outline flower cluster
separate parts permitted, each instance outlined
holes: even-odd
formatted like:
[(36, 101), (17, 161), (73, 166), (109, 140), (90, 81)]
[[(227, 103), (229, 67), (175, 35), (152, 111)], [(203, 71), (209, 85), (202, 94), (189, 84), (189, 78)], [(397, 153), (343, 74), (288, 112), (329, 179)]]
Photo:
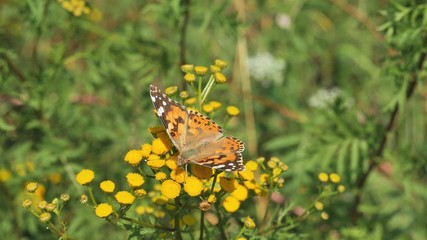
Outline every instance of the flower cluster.
[(85, 14), (89, 14), (91, 11), (91, 9), (87, 6), (85, 1), (83, 0), (58, 0), (58, 1), (62, 6), (63, 8), (77, 17), (82, 15)]
[(268, 87), (272, 85), (279, 86), (283, 83), (284, 79), (284, 72), (286, 68), (286, 62), (282, 59), (276, 58), (269, 53), (258, 53), (257, 55), (253, 56), (248, 59), (248, 66), (250, 73), (251, 77), (255, 80), (261, 83), (264, 87)]
[[(61, 212), (66, 203), (70, 200), (70, 196), (64, 192), (59, 198), (55, 198), (49, 202), (43, 199), (42, 197), (44, 190), (37, 182), (31, 182), (26, 185), (25, 190), (30, 194), (29, 197), (24, 199), (21, 204), (23, 208), (28, 210), (42, 222), (46, 224), (51, 232), (58, 237), (65, 239), (67, 239), (66, 225), (61, 218)], [(59, 223), (55, 224), (52, 219), (53, 214), (57, 216)]]
[(321, 200), (329, 196), (333, 195), (337, 193), (342, 193), (345, 191), (345, 187), (341, 182), (341, 177), (336, 173), (330, 173), (330, 174), (323, 172), (322, 172), (318, 174), (318, 179), (321, 183), (321, 192), (319, 198), (314, 203), (314, 208), (318, 211), (320, 211), (320, 217), (324, 220), (328, 220), (329, 218), (329, 214), (325, 211), (324, 206), (324, 202)]

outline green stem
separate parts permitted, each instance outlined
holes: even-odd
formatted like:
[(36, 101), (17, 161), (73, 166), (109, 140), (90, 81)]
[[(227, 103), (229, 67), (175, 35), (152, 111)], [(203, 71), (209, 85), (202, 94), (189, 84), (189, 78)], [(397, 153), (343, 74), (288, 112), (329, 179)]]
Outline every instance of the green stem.
[(234, 239), (236, 240), (239, 239), (239, 238), (243, 233), (245, 229), (245, 227), (242, 227), (242, 228), (238, 234)]
[(202, 111), (202, 77), (199, 77), (198, 86), (198, 91), (197, 91), (199, 106), (199, 111)]
[(205, 213), (202, 209), (201, 211), (200, 222), (200, 235), (199, 239), (202, 240), (203, 240), (204, 228), (204, 217)]
[(171, 232), (175, 230), (175, 229), (165, 227), (151, 224), (141, 221), (127, 217), (124, 216), (120, 219), (133, 223), (149, 228), (157, 229), (166, 231), (170, 231)]
[[(179, 216), (178, 212), (176, 212), (174, 218), (174, 223), (175, 239), (178, 240), (182, 240), (182, 237), (180, 229)], [(179, 197), (178, 197), (176, 198), (175, 199), (175, 204), (178, 210), (179, 209), (180, 209)]]
[(209, 80), (202, 93), (202, 103), (206, 100), (209, 94), (213, 89), (214, 85), (215, 86), (214, 82), (215, 84), (215, 80), (213, 76), (212, 74)]
[(93, 194), (93, 192), (91, 188), (92, 187), (87, 187), (88, 189), (89, 195), (91, 199), (93, 206), (97, 206), (98, 205)]

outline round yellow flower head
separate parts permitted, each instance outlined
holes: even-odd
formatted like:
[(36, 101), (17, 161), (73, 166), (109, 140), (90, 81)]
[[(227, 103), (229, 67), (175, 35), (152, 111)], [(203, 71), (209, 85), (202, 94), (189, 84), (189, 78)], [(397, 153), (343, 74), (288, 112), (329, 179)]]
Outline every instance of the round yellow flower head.
[(81, 185), (86, 185), (90, 183), (91, 183), (95, 176), (93, 171), (88, 169), (82, 169), (76, 176), (76, 181)]
[(56, 208), (57, 206), (57, 204), (53, 203), (48, 203), (45, 208), (45, 210), (49, 212), (53, 212)]
[(227, 62), (223, 60), (219, 59), (216, 59), (215, 62), (215, 66), (217, 66), (222, 69), (225, 69), (227, 66)]
[(200, 181), (197, 177), (191, 176), (190, 177), (186, 179), (186, 184), (184, 185), (184, 189), (189, 195), (190, 196), (194, 197), (195, 196), (199, 196), (201, 193), (203, 189), (203, 184), (201, 180)]
[(166, 165), (169, 169), (173, 170), (177, 168), (178, 167), (176, 161), (176, 156), (172, 156), (172, 158), (167, 160), (166, 161)]
[(320, 215), (323, 220), (328, 220), (329, 218), (329, 214), (326, 212), (322, 212), (321, 215)]
[(243, 171), (238, 172), (239, 175), (245, 180), (246, 180), (250, 181), (254, 179), (254, 172), (250, 170), (247, 168)]
[(5, 182), (9, 181), (12, 177), (12, 175), (10, 171), (6, 169), (0, 169), (0, 182)]
[(66, 193), (62, 193), (60, 196), (61, 200), (65, 202), (69, 201), (70, 199), (70, 195)]
[(164, 166), (165, 164), (165, 160), (161, 159), (157, 159), (159, 160), (149, 160), (146, 162), (149, 167), (153, 169), (158, 169)]
[(172, 146), (167, 142), (163, 141), (161, 138), (157, 138), (153, 140), (152, 145), (152, 152), (158, 155), (162, 155), (169, 151), (169, 149), (170, 151)]
[(244, 218), (243, 222), (245, 227), (249, 229), (253, 229), (257, 226), (256, 225), (254, 221), (251, 217), (248, 216)]
[(170, 97), (171, 96), (172, 96), (178, 91), (178, 87), (176, 86), (171, 86), (167, 88), (166, 87), (165, 91), (164, 91), (166, 95)]
[(22, 201), (21, 205), (22, 207), (27, 209), (32, 206), (32, 201), (30, 199), (26, 199)]
[(217, 84), (221, 84), (225, 83), (227, 79), (226, 78), (224, 74), (220, 72), (216, 72), (215, 74), (214, 72), (214, 77), (215, 81)]
[(314, 206), (317, 210), (322, 211), (324, 208), (324, 206), (322, 202), (318, 201), (316, 201), (314, 205)]
[(161, 192), (166, 198), (171, 199), (175, 199), (180, 193), (181, 189), (181, 185), (178, 183), (172, 180), (167, 180), (163, 182), (161, 186)]
[(254, 172), (258, 169), (258, 163), (252, 160), (248, 161), (247, 161), (245, 165), (247, 167), (245, 168), (251, 171)]
[(228, 196), (225, 198), (224, 199), (222, 204), (224, 208), (227, 212), (232, 213), (236, 211), (240, 208), (240, 203), (237, 199), (232, 196)]
[(181, 167), (178, 167), (173, 170), (172, 171), (170, 174), (170, 178), (179, 183), (184, 183), (184, 182), (188, 175), (186, 171)]
[(88, 200), (88, 196), (84, 194), (82, 194), (80, 198), (80, 202), (83, 204), (86, 204)]
[(194, 82), (196, 80), (196, 76), (194, 74), (190, 73), (186, 73), (184, 76), (184, 80), (188, 83), (190, 84)]
[(232, 178), (220, 177), (220, 185), (224, 191), (229, 192), (233, 192), (236, 188), (236, 182), (234, 178)]
[(204, 112), (209, 113), (213, 112), (214, 110), (213, 106), (212, 106), (209, 104), (204, 104), (202, 108)]
[(183, 102), (187, 105), (194, 105), (197, 101), (198, 100), (194, 97), (192, 97), (187, 99)]
[(192, 174), (194, 174), (197, 178), (202, 179), (208, 179), (212, 177), (213, 173), (213, 169), (208, 167), (202, 166), (203, 165), (192, 164), (191, 166), (191, 170)]
[(227, 112), (229, 116), (238, 116), (240, 114), (240, 110), (237, 107), (233, 106), (228, 106), (226, 109)]
[(146, 210), (145, 212), (145, 206), (138, 206), (135, 210), (135, 211), (138, 215), (142, 215), (145, 214)]
[(37, 189), (38, 188), (38, 184), (35, 182), (31, 182), (27, 184), (26, 187), (26, 191), (30, 193), (34, 193)]
[(204, 76), (207, 72), (208, 70), (209, 69), (203, 66), (196, 66), (194, 69), (197, 75), (198, 74), (200, 76)]
[(106, 203), (102, 203), (98, 205), (95, 210), (96, 215), (101, 218), (105, 218), (111, 215), (113, 211), (113, 207), (110, 205)]
[(221, 71), (221, 68), (217, 67), (219, 66), (211, 65), (210, 68), (211, 73), (213, 73), (213, 74)]
[(157, 172), (155, 175), (155, 179), (159, 181), (162, 181), (166, 179), (167, 177), (166, 173), (162, 172)]
[(123, 205), (128, 205), (133, 204), (133, 203), (135, 200), (135, 196), (133, 196), (130, 192), (126, 191), (118, 191), (120, 192), (116, 193), (115, 198), (117, 202)]
[(214, 194), (210, 194), (207, 200), (209, 203), (215, 203), (217, 199), (215, 195)]
[(328, 174), (327, 174), (323, 172), (322, 172), (318, 175), (318, 179), (322, 182), (326, 182), (330, 179), (329, 178)]
[(147, 194), (147, 192), (143, 189), (136, 189), (134, 192), (134, 193), (136, 196), (141, 198), (142, 197), (146, 196)]
[(329, 176), (330, 181), (333, 183), (338, 183), (342, 180), (341, 179), (339, 175), (335, 173), (331, 173)]
[(152, 148), (153, 147), (149, 144), (146, 143), (142, 145), (141, 148), (141, 154), (143, 158), (147, 158), (149, 157), (151, 153)]
[(181, 70), (186, 73), (192, 73), (194, 68), (194, 65), (192, 64), (186, 64), (181, 66)]
[(137, 188), (141, 186), (145, 181), (145, 180), (142, 175), (141, 175), (138, 173), (128, 173), (126, 177), (128, 183), (130, 187), (135, 188)]
[(340, 185), (337, 187), (337, 191), (341, 193), (345, 191), (345, 186), (344, 185)]
[(247, 188), (239, 184), (237, 184), (236, 188), (237, 189), (230, 194), (235, 198), (240, 201), (244, 201), (246, 200), (248, 196), (248, 192)]
[(38, 208), (41, 210), (44, 210), (46, 207), (48, 203), (46, 202), (48, 201), (43, 200), (42, 202), (41, 200), (38, 204)]
[(243, 182), (246, 188), (252, 190), (254, 190), (256, 187), (255, 181), (253, 180), (249, 181), (245, 181)]
[(50, 221), (51, 217), (51, 213), (47, 212), (42, 212), (44, 213), (40, 214), (39, 218), (40, 220), (41, 221), (45, 223)]
[(210, 101), (209, 104), (210, 105), (212, 106), (214, 110), (215, 110), (219, 109), (222, 105), (220, 102), (216, 101)]
[(106, 180), (102, 182), (101, 181), (100, 186), (101, 190), (105, 192), (106, 193), (112, 193), (114, 191), (115, 187), (115, 183), (110, 180)]
[(188, 92), (186, 91), (181, 91), (179, 95), (181, 99), (185, 99), (184, 100), (188, 98), (189, 96)]
[(143, 152), (140, 150), (131, 150), (127, 152), (124, 158), (125, 161), (133, 166), (137, 166), (140, 162), (141, 161), (143, 156), (142, 157)]

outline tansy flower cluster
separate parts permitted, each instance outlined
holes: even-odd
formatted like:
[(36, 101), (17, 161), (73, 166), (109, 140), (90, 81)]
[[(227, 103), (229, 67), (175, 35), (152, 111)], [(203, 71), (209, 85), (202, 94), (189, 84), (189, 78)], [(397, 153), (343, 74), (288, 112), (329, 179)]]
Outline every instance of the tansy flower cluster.
[(85, 14), (89, 14), (91, 11), (91, 9), (87, 6), (85, 1), (83, 0), (58, 0), (58, 1), (62, 6), (63, 8), (77, 17), (82, 15)]
[[(35, 182), (31, 182), (26, 185), (25, 189), (29, 195), (21, 203), (22, 207), (28, 210), (42, 222), (46, 224), (49, 230), (55, 235), (62, 238), (67, 239), (66, 226), (64, 222), (61, 218), (61, 212), (66, 203), (70, 200), (70, 196), (65, 193), (61, 194), (59, 198), (55, 198), (50, 202), (43, 199), (44, 189), (42, 186)], [(55, 218), (56, 222), (53, 221), (53, 215), (58, 216)]]
[(342, 184), (340, 184), (341, 180), (341, 177), (336, 173), (330, 173), (330, 174), (323, 172), (322, 172), (318, 174), (318, 179), (321, 183), (319, 199), (315, 201), (313, 205), (316, 210), (320, 212), (320, 216), (323, 220), (327, 220), (329, 219), (329, 215), (325, 210), (323, 199), (337, 193), (341, 193), (345, 191), (345, 186)]

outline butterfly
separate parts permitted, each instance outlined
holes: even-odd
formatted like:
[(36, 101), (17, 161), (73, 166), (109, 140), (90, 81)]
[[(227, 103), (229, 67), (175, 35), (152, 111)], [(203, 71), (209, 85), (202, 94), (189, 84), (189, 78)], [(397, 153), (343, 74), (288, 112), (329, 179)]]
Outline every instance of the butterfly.
[(243, 164), (242, 153), (244, 150), (244, 143), (239, 139), (229, 136), (223, 136), (224, 130), (217, 124), (208, 117), (203, 115), (196, 111), (189, 110), (181, 104), (171, 99), (155, 86), (150, 85), (150, 94), (154, 107), (172, 142), (179, 152), (177, 159), (177, 164), (181, 166), (190, 163), (198, 164), (204, 166), (223, 171), (242, 171), (246, 168)]

